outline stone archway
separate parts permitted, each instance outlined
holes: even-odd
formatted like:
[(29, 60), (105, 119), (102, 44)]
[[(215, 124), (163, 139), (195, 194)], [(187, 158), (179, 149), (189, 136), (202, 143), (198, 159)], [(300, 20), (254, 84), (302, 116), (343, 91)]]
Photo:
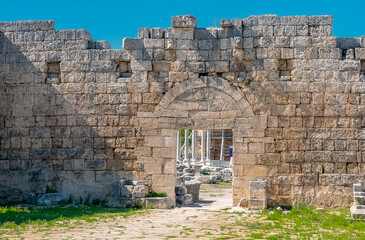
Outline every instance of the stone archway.
[[(207, 77), (195, 78), (180, 83), (166, 93), (160, 102), (156, 107), (154, 113), (138, 113), (138, 118), (141, 129), (141, 134), (144, 138), (144, 144), (137, 149), (136, 154), (138, 159), (138, 163), (144, 168), (144, 173), (146, 178), (152, 179), (152, 189), (157, 192), (165, 192), (175, 203), (176, 168), (176, 134), (178, 129), (194, 129), (215, 130), (232, 129), (234, 137), (233, 138), (234, 155), (233, 168), (234, 173), (233, 184), (233, 204), (236, 205), (242, 197), (248, 197), (248, 181), (256, 178), (256, 175), (250, 170), (255, 163), (253, 156), (256, 151), (260, 151), (263, 147), (263, 139), (260, 143), (260, 138), (264, 135), (252, 136), (255, 132), (256, 120), (260, 120), (254, 114), (252, 109), (242, 91), (238, 88), (230, 85), (229, 82), (221, 78)], [(245, 137), (256, 137), (252, 143), (244, 142)], [(262, 174), (257, 177), (266, 177)], [(250, 174), (246, 176), (244, 171)]]

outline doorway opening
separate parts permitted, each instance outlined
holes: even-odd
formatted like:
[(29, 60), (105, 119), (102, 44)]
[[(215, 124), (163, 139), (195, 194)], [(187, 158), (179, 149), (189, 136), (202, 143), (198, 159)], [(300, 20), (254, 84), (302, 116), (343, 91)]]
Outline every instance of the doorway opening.
[(232, 207), (232, 181), (233, 173), (232, 169), (233, 155), (233, 133), (231, 129), (213, 130), (200, 130), (182, 129), (177, 131), (176, 147), (177, 181), (175, 192), (176, 192), (176, 201), (177, 205), (190, 205), (204, 207), (213, 207), (216, 205), (225, 205), (228, 207)]

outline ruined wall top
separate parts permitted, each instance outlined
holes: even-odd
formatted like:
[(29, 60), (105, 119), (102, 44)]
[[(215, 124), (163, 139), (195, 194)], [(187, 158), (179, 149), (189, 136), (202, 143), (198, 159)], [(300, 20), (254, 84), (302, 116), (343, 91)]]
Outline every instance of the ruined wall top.
[[(218, 39), (243, 37), (244, 38), (271, 37), (269, 36), (288, 37), (303, 36), (318, 37), (333, 37), (336, 42), (336, 47), (343, 49), (358, 48), (365, 48), (365, 36), (359, 37), (337, 38), (332, 36), (333, 16), (329, 15), (299, 16), (280, 16), (269, 14), (267, 15), (252, 16), (242, 19), (220, 19), (220, 27), (197, 28), (197, 20), (193, 15), (173, 16), (171, 22), (171, 27), (165, 29), (161, 28), (139, 28), (138, 33), (138, 39), (163, 39), (167, 38), (190, 39)], [(44, 36), (44, 40), (86, 40), (92, 42), (93, 38), (88, 31), (83, 29), (77, 30), (54, 30), (55, 22), (50, 20), (37, 20), (33, 21), (0, 22), (0, 32), (12, 32), (16, 33), (35, 32), (50, 32)], [(125, 38), (123, 41), (123, 49), (130, 50), (144, 48), (146, 44), (141, 40), (137, 40), (133, 38)], [(90, 49), (110, 49), (110, 44), (106, 41), (97, 41), (87, 47)], [(247, 48), (248, 41), (237, 44)], [(157, 40), (148, 42), (150, 45), (159, 44)]]
[(0, 31), (3, 32), (14, 32), (19, 31), (23, 32), (32, 31), (46, 31), (55, 30), (54, 25), (55, 27), (55, 22), (50, 20), (34, 20), (30, 21), (26, 21), (6, 22), (0, 22)]

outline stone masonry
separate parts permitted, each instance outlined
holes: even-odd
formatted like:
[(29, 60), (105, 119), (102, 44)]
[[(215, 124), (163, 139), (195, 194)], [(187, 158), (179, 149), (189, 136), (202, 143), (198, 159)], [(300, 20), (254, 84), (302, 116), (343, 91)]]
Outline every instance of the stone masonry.
[(240, 19), (220, 19), (221, 28), (197, 28), (197, 19), (192, 16), (173, 16), (171, 28), (139, 28), (138, 39), (124, 38), (122, 50), (112, 50), (106, 41), (95, 41), (86, 30), (54, 30), (54, 21), (0, 22), (0, 203), (30, 202), (38, 199), (49, 189), (67, 195), (97, 198), (101, 200), (113, 197), (113, 182), (123, 179), (130, 181), (152, 181), (147, 192), (167, 193), (168, 197), (175, 203), (176, 167), (176, 134), (179, 129), (214, 130), (231, 129), (233, 133), (233, 204), (238, 205), (241, 199), (250, 199), (249, 181), (266, 181), (267, 206), (288, 205), (302, 203), (333, 207), (350, 205), (353, 201), (352, 188), (354, 183), (365, 183), (365, 36), (356, 38), (337, 38), (332, 35), (332, 16), (291, 16), (261, 15)]

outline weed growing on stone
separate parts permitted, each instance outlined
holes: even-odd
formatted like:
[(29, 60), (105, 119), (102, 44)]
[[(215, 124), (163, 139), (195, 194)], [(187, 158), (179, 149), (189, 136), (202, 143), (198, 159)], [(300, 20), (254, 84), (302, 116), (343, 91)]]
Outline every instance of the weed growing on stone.
[(150, 193), (145, 196), (146, 198), (155, 197), (165, 197), (168, 195), (165, 193), (160, 193), (152, 192)]

